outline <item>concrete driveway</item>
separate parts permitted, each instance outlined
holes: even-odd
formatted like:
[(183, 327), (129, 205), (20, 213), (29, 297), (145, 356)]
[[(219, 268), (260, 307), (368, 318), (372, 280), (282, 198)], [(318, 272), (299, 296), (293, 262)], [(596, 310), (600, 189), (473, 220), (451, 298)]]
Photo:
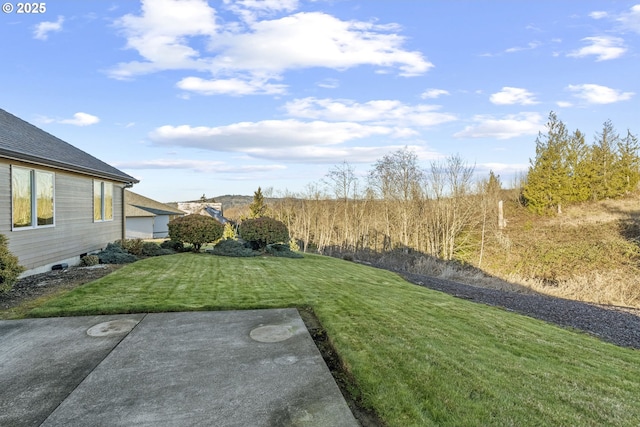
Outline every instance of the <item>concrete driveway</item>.
[(295, 309), (141, 314), (0, 321), (0, 426), (6, 426), (260, 426), (358, 426), (298, 313)]

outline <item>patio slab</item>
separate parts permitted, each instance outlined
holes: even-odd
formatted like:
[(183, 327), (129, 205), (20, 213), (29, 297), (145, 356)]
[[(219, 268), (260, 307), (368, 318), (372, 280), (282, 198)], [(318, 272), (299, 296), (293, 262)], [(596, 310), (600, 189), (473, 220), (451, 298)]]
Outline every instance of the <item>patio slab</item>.
[(33, 426), (60, 426), (81, 425), (106, 426), (358, 426), (296, 309), (142, 314), (0, 321), (0, 425)]

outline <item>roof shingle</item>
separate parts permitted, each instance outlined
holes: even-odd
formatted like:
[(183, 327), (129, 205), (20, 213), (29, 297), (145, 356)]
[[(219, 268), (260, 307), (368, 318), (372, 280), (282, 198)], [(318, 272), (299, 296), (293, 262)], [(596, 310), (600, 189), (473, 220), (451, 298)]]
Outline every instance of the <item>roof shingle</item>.
[(125, 183), (138, 183), (138, 180), (110, 165), (21, 119), (0, 108), (0, 157), (23, 161), (81, 173)]

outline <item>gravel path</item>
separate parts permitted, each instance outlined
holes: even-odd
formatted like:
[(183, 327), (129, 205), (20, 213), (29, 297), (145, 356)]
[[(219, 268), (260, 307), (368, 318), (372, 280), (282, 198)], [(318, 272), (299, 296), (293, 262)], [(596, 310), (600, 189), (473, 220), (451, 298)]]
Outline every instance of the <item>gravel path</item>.
[(456, 297), (499, 307), (525, 315), (563, 326), (581, 330), (617, 345), (636, 349), (640, 349), (640, 310), (628, 308), (592, 304), (537, 294), (527, 294), (477, 287), (441, 279), (398, 271), (394, 271), (412, 283), (450, 294)]

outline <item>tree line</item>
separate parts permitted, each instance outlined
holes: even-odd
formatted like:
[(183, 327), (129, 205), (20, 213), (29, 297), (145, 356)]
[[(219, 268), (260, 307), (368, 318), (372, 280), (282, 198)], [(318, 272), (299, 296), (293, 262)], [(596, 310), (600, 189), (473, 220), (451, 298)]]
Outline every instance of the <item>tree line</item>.
[[(467, 163), (458, 155), (431, 162), (425, 168), (419, 161), (416, 153), (406, 147), (381, 157), (366, 174), (358, 174), (353, 166), (346, 162), (333, 166), (322, 181), (309, 184), (304, 191), (297, 193), (286, 192), (271, 200), (265, 214), (285, 223), (292, 237), (298, 241), (303, 251), (317, 251), (322, 253), (371, 251), (382, 252), (393, 250), (418, 251), (446, 260), (461, 259), (480, 265), (486, 238), (498, 234), (498, 200), (505, 198), (500, 177), (491, 171), (487, 177), (478, 181), (474, 177), (474, 166)], [(629, 132), (623, 137), (618, 135), (610, 121), (605, 122), (602, 132), (598, 133), (593, 144), (587, 144), (583, 133), (577, 130), (571, 134), (552, 111), (545, 133), (540, 133), (536, 140), (536, 154), (515, 198), (534, 212), (543, 213), (552, 208), (558, 211), (568, 203), (616, 197), (634, 190), (640, 180), (638, 137)], [(259, 200), (251, 210), (264, 209), (262, 195), (259, 191)]]
[(593, 144), (588, 144), (583, 133), (579, 130), (569, 133), (566, 126), (552, 111), (548, 120), (546, 134), (540, 134), (536, 140), (536, 157), (532, 159), (522, 194), (525, 203), (533, 212), (542, 213), (550, 209), (556, 209), (560, 214), (562, 206), (570, 203), (619, 197), (636, 189), (640, 178), (640, 163), (638, 138), (628, 130), (624, 137), (618, 135), (610, 119), (604, 123), (602, 131), (596, 134)]
[(479, 201), (484, 195), (479, 193), (473, 180), (474, 167), (465, 163), (460, 156), (454, 156), (442, 161), (434, 161), (425, 169), (421, 167), (415, 152), (405, 147), (387, 155), (378, 160), (364, 178), (357, 175), (353, 166), (345, 162), (331, 168), (322, 182), (309, 184), (305, 191), (296, 194), (288, 193), (270, 203), (269, 214), (286, 224), (292, 236), (300, 242), (304, 251), (332, 252), (387, 251), (395, 249), (420, 251), (445, 259), (451, 259), (465, 244), (464, 233), (474, 229), (478, 222)]

